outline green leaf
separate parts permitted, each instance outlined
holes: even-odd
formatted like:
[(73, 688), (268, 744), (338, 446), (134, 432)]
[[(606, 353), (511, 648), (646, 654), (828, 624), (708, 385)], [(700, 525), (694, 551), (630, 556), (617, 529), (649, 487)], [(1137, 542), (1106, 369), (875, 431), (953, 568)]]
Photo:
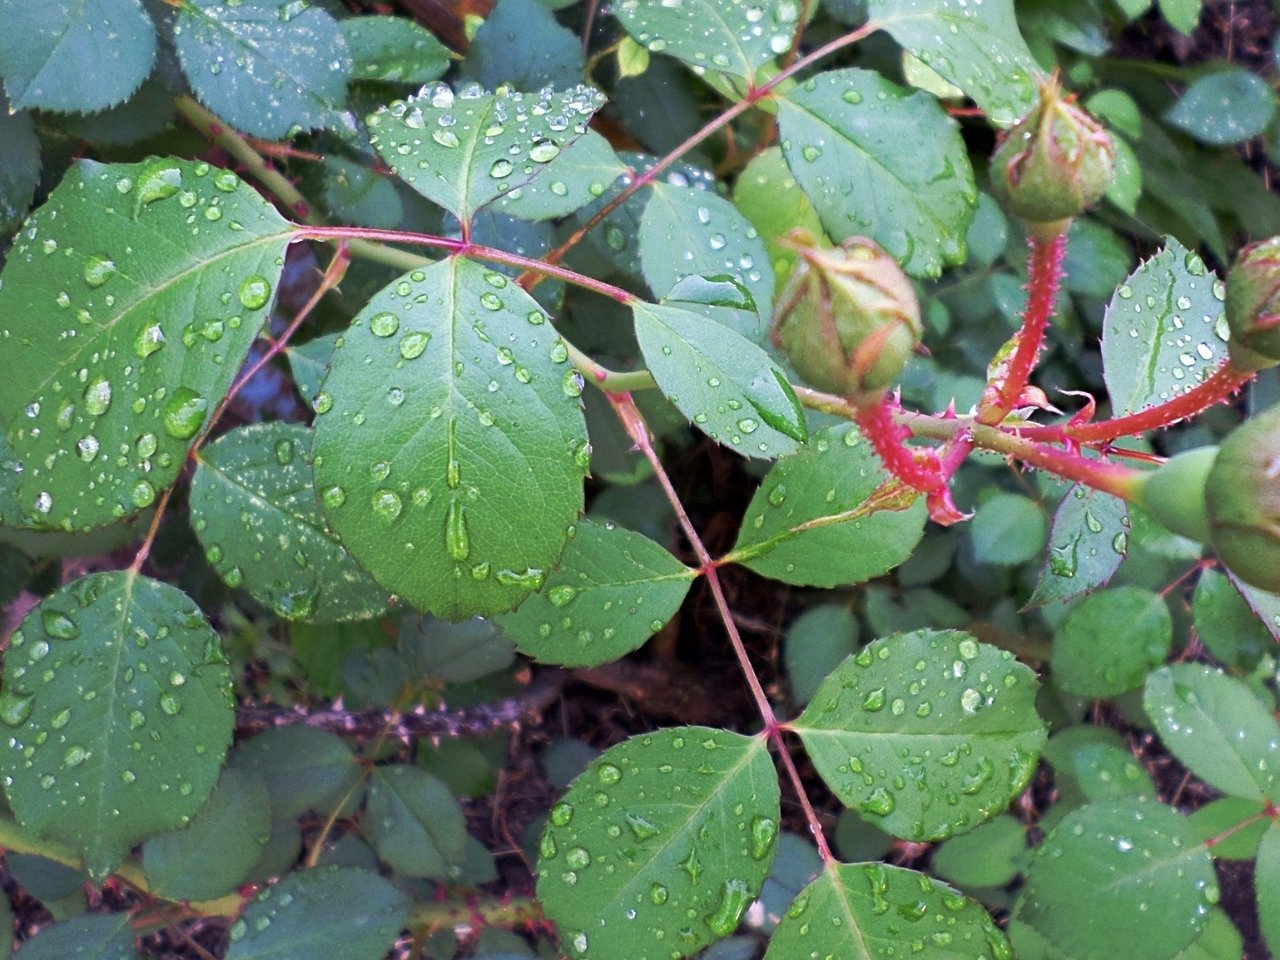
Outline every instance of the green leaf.
[(577, 523), (557, 569), (549, 574), (541, 591), (527, 599), (516, 612), (499, 616), (496, 622), (514, 639), (520, 651), (541, 661), (569, 666), (592, 666), (615, 660), (644, 643), (678, 612), (696, 573), (646, 536), (618, 527), (587, 520)]
[(1195, 30), (1200, 18), (1203, 0), (1156, 0), (1160, 11), (1168, 23), (1184, 35), (1189, 37)]
[(492, 90), (505, 83), (517, 89), (535, 91), (547, 86), (567, 89), (582, 80), (585, 72), (583, 45), (574, 32), (559, 24), (552, 12), (540, 0), (500, 0), (477, 30), (467, 49), (467, 55), (462, 67), (462, 75)]
[(340, 806), (352, 805), (358, 794), (364, 774), (355, 757), (343, 741), (332, 733), (300, 725), (290, 725), (267, 730), (240, 744), (230, 759), (230, 767), (258, 775), (265, 783), (269, 794), (272, 817), (277, 820), (290, 819), (311, 811), (327, 816)]
[(663, 53), (688, 64), (699, 76), (711, 71), (743, 79), (753, 86), (760, 78), (760, 69), (791, 48), (800, 13), (800, 5), (790, 0), (690, 0), (677, 4), (650, 3), (643, 0), (624, 0), (613, 7), (613, 14), (632, 38), (653, 53)]
[(1, 718), (12, 728), (1, 764), (10, 803), (20, 822), (41, 835), (70, 842), (80, 850), (92, 878), (101, 881), (143, 839), (183, 825), (211, 793), (229, 742), (234, 720), (230, 675), (220, 641), (193, 602), (176, 588), (127, 572), (92, 573), (55, 591), (28, 614), (13, 637), (5, 660)]
[(1071, 789), (1088, 801), (1129, 797), (1156, 797), (1156, 789), (1147, 772), (1121, 744), (1099, 737), (1099, 732), (1114, 733), (1108, 729), (1091, 726), (1074, 726), (1055, 734), (1047, 743), (1042, 758), (1054, 768), (1056, 784), (1060, 790)]
[(1236, 144), (1260, 135), (1274, 116), (1276, 108), (1275, 93), (1263, 78), (1243, 68), (1232, 67), (1200, 77), (1191, 84), (1164, 117), (1167, 122), (1204, 143), (1216, 146)]
[(1196, 386), (1225, 360), (1227, 331), (1223, 310), (1224, 286), (1198, 255), (1188, 251), (1172, 236), (1160, 252), (1142, 263), (1117, 289), (1107, 308), (1103, 323), (1102, 350), (1105, 379), (1115, 415), (1131, 413), (1166, 401)]
[(354, 120), (343, 113), (352, 63), (343, 33), (334, 19), (321, 6), (289, 0), (183, 0), (174, 30), (174, 45), (196, 97), (213, 112), (244, 133), (268, 139), (284, 139), (297, 129), (350, 128)]
[(736, 207), (752, 224), (763, 239), (779, 288), (785, 283), (798, 256), (794, 250), (776, 241), (795, 227), (805, 228), (816, 237), (823, 234), (822, 224), (813, 206), (786, 164), (780, 147), (770, 147), (753, 157), (735, 181), (733, 197)]
[(375, 872), (354, 868), (322, 868), (291, 873), (280, 882), (263, 890), (230, 929), (226, 960), (283, 960), (304, 956), (312, 960), (380, 960), (389, 951), (408, 918), (410, 899)]
[(660, 298), (666, 297), (679, 279), (695, 274), (733, 277), (750, 292), (763, 327), (772, 315), (774, 275), (765, 246), (755, 229), (729, 200), (693, 187), (680, 187), (661, 181), (653, 185), (641, 221), (638, 239), (640, 260), (644, 278), (650, 289)]
[(391, 83), (423, 84), (441, 78), (451, 63), (450, 52), (432, 33), (410, 19), (392, 16), (362, 15), (342, 20), (339, 25), (353, 63), (350, 79)]
[(35, 107), (57, 111), (92, 113), (121, 102), (135, 91), (151, 70), (156, 54), (155, 28), (139, 0), (44, 0), (35, 4), (24, 0), (0, 0), (0, 19), (6, 27), (0, 34), (0, 70), (12, 109)]
[(797, 896), (771, 940), (764, 960), (807, 960), (814, 957), (853, 958), (908, 956), (920, 953), (924, 956), (960, 960), (994, 957), (998, 960), (1012, 960), (1012, 954), (1003, 934), (979, 904), (941, 882), (912, 870), (876, 863), (846, 864), (830, 863), (818, 878)]
[(494, 204), (495, 209), (525, 220), (538, 221), (567, 216), (594, 201), (628, 170), (605, 138), (589, 128), (585, 134), (564, 148), (545, 168), (541, 174), (522, 186), (503, 194)]
[(1055, 683), (1064, 690), (1086, 697), (1106, 697), (1115, 696), (1141, 686), (1149, 670), (1161, 663), (1168, 654), (1172, 641), (1172, 619), (1166, 602), (1161, 595), (1136, 587), (1119, 587), (1102, 591), (1085, 598), (1073, 608), (1056, 633), (1052, 649), (1052, 673)]
[(795, 585), (830, 587), (858, 583), (886, 572), (907, 559), (922, 535), (926, 512), (922, 498), (880, 507), (872, 499), (872, 494), (889, 479), (870, 447), (851, 423), (827, 428), (812, 437), (806, 447), (773, 467), (752, 498), (730, 559), (762, 575)]
[(470, 682), (509, 666), (515, 658), (514, 646), (494, 622), (478, 617), (455, 624), (428, 616), (410, 617), (401, 625), (400, 646), (409, 675), (424, 675), (455, 683)]
[(445, 880), (462, 860), (466, 836), (465, 824), (461, 808), (443, 782), (420, 769), (403, 765), (376, 767), (371, 779), (365, 821), (368, 838), (381, 859), (398, 871), (408, 876)]
[(1278, 799), (1276, 752), (1280, 745), (1280, 732), (1275, 719), (1242, 683), (1206, 665), (1188, 663), (1165, 667), (1148, 676), (1142, 704), (1167, 749), (1204, 782), (1230, 795), (1252, 799)]
[(1156, 802), (1130, 799), (1089, 804), (1067, 815), (1036, 851), (1011, 928), (1015, 948), (1022, 954), (1020, 926), (1024, 925), (1053, 951), (1051, 955), (1068, 958), (1125, 957), (1134, 960), (1166, 960), (1192, 942), (1200, 932), (1218, 895), (1212, 863), (1185, 818)]
[(1003, 886), (1013, 880), (1021, 870), (1028, 855), (1026, 828), (1015, 818), (1006, 813), (962, 836), (947, 840), (936, 849), (931, 867), (940, 877), (965, 887), (992, 887)]
[(1259, 921), (1263, 938), (1273, 954), (1280, 954), (1280, 821), (1273, 819), (1259, 847), (1255, 869), (1255, 883)]
[(229, 767), (224, 770), (209, 800), (183, 830), (151, 838), (143, 845), (143, 858), (148, 884), (151, 889), (171, 899), (197, 901), (214, 899), (235, 890), (246, 878), (270, 837), (271, 815), (268, 791), (260, 776)]
[(333, 356), (330, 374), (316, 400), (315, 476), (330, 524), (354, 557), (384, 585), (420, 609), (452, 620), (510, 609), (539, 587), (583, 507), (583, 476), (590, 457), (580, 399), (582, 379), (566, 362), (567, 352), (536, 302), (505, 276), (461, 259), (450, 259), (401, 277), (375, 296), (353, 322)]
[(935, 72), (973, 98), (994, 123), (1006, 127), (1031, 109), (1035, 99), (1034, 76), (1040, 72), (1020, 33), (1014, 13), (1013, 0), (986, 0), (981, 5), (961, 0), (867, 0), (870, 19)]
[(147, 507), (177, 478), (194, 437), (230, 386), (270, 308), (291, 234), (288, 223), (232, 172), (181, 160), (161, 159), (126, 166), (80, 161), (29, 220), (4, 265), (0, 293), (0, 338), (5, 342), (6, 376), (0, 380), (0, 421), (7, 424), (13, 452), (25, 465), (18, 487), (22, 508), (41, 525), (86, 531)]
[(553, 807), (541, 842), (537, 892), (546, 913), (560, 928), (563, 950), (571, 957), (622, 957), (639, 960), (688, 956), (716, 939), (729, 935), (759, 892), (774, 855), (779, 819), (779, 783), (763, 739), (702, 727), (676, 727), (629, 739), (603, 753), (570, 787), (563, 799)]
[(457, 94), (444, 83), (428, 85), (407, 101), (397, 100), (367, 118), (373, 145), (396, 174), (421, 194), (469, 224), (475, 211), (509, 192), (526, 186), (542, 174), (564, 148), (586, 133), (588, 119), (605, 102), (601, 93), (582, 84), (566, 91), (523, 94), (504, 87), (490, 94), (475, 86), (463, 87)]
[(1196, 633), (1207, 650), (1230, 669), (1240, 671), (1252, 670), (1266, 653), (1275, 651), (1275, 643), (1264, 621), (1253, 610), (1229, 578), (1215, 570), (1207, 569), (1201, 573), (1193, 595), (1192, 612)]
[(877, 640), (840, 665), (819, 688), (806, 710), (789, 726), (798, 733), (823, 780), (846, 806), (856, 809), (884, 832), (916, 841), (942, 839), (972, 828), (1001, 811), (1028, 781), (1047, 733), (1033, 706), (1038, 686), (1034, 673), (1007, 652), (982, 644), (963, 632), (922, 630)]
[(1265, 813), (1266, 802), (1258, 800), (1250, 800), (1238, 797), (1221, 797), (1208, 803), (1189, 814), (1189, 820), (1202, 844), (1212, 840), (1212, 855), (1217, 860), (1254, 860), (1258, 854), (1258, 848), (1272, 821)]
[(338, 332), (313, 338), (297, 345), (292, 343), (284, 349), (290, 370), (299, 392), (308, 405), (312, 405), (327, 373), (335, 344), (339, 337)]
[(363, 165), (330, 155), (323, 162), (325, 205), (334, 217), (354, 224), (392, 229), (399, 226), (404, 217), (404, 205), (396, 184), (388, 177)]
[(134, 933), (127, 914), (121, 913), (85, 915), (44, 927), (33, 937), (23, 944), (19, 956), (24, 960), (141, 960), (136, 948)]
[(677, 408), (707, 435), (746, 456), (773, 458), (793, 452), (807, 434), (803, 411), (783, 372), (761, 349), (734, 330), (690, 310), (674, 306), (636, 301), (632, 305), (636, 336), (648, 367), (661, 389)]
[(957, 127), (931, 95), (899, 87), (870, 70), (850, 69), (820, 73), (778, 99), (778, 120), (783, 154), (798, 183), (811, 200), (828, 234), (836, 241), (863, 235), (876, 241), (912, 275), (936, 277), (944, 266), (965, 262), (965, 235), (974, 215), (977, 193), (969, 160)]
[(794, 702), (803, 705), (809, 701), (825, 677), (857, 649), (859, 632), (857, 619), (846, 605), (825, 604), (808, 609), (788, 629), (783, 650), (784, 662)]
[(1173, 960), (1232, 960), (1245, 956), (1244, 946), (1240, 932), (1221, 909), (1214, 908), (1210, 913), (1203, 929), (1195, 941), (1185, 950), (1177, 955)]
[(1075, 599), (1106, 585), (1117, 570), (1126, 553), (1129, 522), (1125, 501), (1080, 485), (1074, 485), (1063, 498), (1056, 511), (1049, 539), (1048, 558), (1028, 606), (1038, 606)]
[(1029, 498), (1015, 494), (999, 493), (982, 502), (974, 515), (970, 529), (975, 558), (980, 562), (1006, 566), (1013, 566), (1029, 561), (1044, 549), (1047, 534), (1045, 517), (1039, 505)]
[(36, 134), (33, 116), (29, 111), (14, 111), (5, 97), (0, 92), (0, 230), (7, 232), (21, 221), (32, 201), (41, 174), (40, 142)]
[(209, 563), (231, 587), (243, 587), (250, 596), (287, 619), (323, 622), (370, 618), (385, 610), (389, 597), (354, 561), (324, 522), (312, 480), (312, 430), (300, 425), (276, 422), (256, 424), (230, 431), (199, 452), (189, 498), (194, 527)]

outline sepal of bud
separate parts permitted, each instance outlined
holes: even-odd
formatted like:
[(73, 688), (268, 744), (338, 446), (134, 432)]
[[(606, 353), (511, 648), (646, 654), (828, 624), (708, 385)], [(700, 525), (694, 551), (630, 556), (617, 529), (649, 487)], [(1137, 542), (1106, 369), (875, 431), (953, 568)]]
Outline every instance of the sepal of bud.
[(874, 242), (864, 238), (851, 238), (838, 248), (820, 247), (812, 235), (799, 229), (788, 235), (787, 241), (800, 255), (774, 314), (773, 339), (803, 379), (818, 389), (855, 398), (875, 398), (894, 382), (919, 344), (923, 330), (914, 288), (895, 260)]
[(1280, 592), (1280, 407), (1273, 407), (1233, 430), (1223, 442), (1207, 478), (1205, 498), (1211, 530), (1211, 543), (1221, 560), (1240, 580), (1270, 592)]
[(1065, 231), (1067, 222), (1099, 200), (1110, 186), (1115, 174), (1114, 147), (1110, 137), (1098, 121), (1073, 102), (1073, 97), (1064, 97), (1056, 79), (1041, 83), (1038, 104), (1006, 133), (991, 159), (989, 183), (994, 194), (1012, 213), (1043, 233), (1053, 234)]
[(1280, 363), (1280, 236), (1244, 247), (1229, 273), (1226, 284), (1225, 312), (1231, 335), (1230, 354), (1233, 364), (1240, 369), (1253, 370)]
[(1168, 530), (1201, 543), (1208, 543), (1211, 538), (1211, 529), (1205, 501), (1207, 478), (1220, 448), (1209, 446), (1194, 449), (1175, 455), (1156, 470), (1144, 475), (1137, 499), (1138, 505)]

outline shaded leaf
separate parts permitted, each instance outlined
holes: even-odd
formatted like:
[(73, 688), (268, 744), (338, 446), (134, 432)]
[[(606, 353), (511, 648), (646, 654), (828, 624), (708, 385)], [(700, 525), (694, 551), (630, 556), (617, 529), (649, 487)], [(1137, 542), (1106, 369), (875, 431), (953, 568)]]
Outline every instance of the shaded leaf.
[(400, 646), (408, 674), (430, 676), (454, 683), (470, 682), (509, 666), (515, 658), (515, 651), (512, 644), (495, 622), (478, 617), (456, 623), (439, 620), (429, 616), (408, 618), (401, 627)]
[(36, 935), (24, 943), (19, 955), (23, 960), (141, 960), (135, 945), (134, 933), (127, 914), (118, 913), (84, 915), (43, 927)]
[(492, 91), (505, 82), (520, 90), (538, 90), (548, 85), (565, 89), (583, 80), (585, 69), (582, 43), (572, 31), (560, 25), (551, 11), (540, 0), (500, 0), (477, 29), (467, 49), (467, 55), (462, 67), (462, 75)]
[(1030, 498), (1015, 494), (998, 493), (982, 502), (976, 511), (969, 529), (975, 557), (979, 562), (1007, 566), (1012, 566), (1027, 562), (1043, 550), (1047, 534), (1045, 518), (1038, 504)]
[(809, 701), (825, 677), (857, 649), (859, 632), (858, 621), (846, 605), (824, 604), (805, 611), (788, 629), (783, 650), (783, 656), (794, 702), (803, 705)]
[(1172, 644), (1173, 626), (1167, 603), (1161, 595), (1136, 587), (1117, 587), (1089, 595), (1073, 608), (1055, 634), (1051, 662), (1054, 682), (1064, 690), (1086, 697), (1115, 696), (1141, 686), (1149, 671), (1164, 660)]
[(1280, 954), (1280, 822), (1273, 818), (1271, 824), (1263, 838), (1258, 852), (1255, 870), (1255, 883), (1259, 921), (1263, 938), (1273, 954)]
[(311, 810), (327, 816), (341, 805), (348, 805), (355, 798), (364, 774), (351, 750), (335, 734), (301, 725), (289, 725), (264, 731), (239, 745), (229, 761), (231, 767), (255, 774), (262, 778), (268, 790), (273, 818), (278, 821), (297, 817)]
[(1243, 671), (1255, 668), (1264, 654), (1275, 651), (1275, 642), (1265, 622), (1250, 606), (1230, 579), (1212, 568), (1200, 573), (1192, 600), (1192, 611), (1196, 634), (1209, 652), (1230, 669)]
[(449, 50), (430, 32), (412, 20), (403, 17), (363, 15), (341, 20), (339, 25), (352, 60), (351, 79), (358, 80), (420, 84), (436, 80), (445, 73), (451, 62)]
[(1167, 122), (1205, 143), (1218, 146), (1238, 143), (1261, 134), (1275, 114), (1276, 104), (1274, 92), (1264, 79), (1243, 68), (1228, 68), (1199, 78), (1189, 85), (1177, 102), (1164, 116)]
[(40, 147), (32, 114), (27, 111), (12, 111), (9, 103), (0, 92), (0, 230), (8, 231), (21, 221), (32, 201), (41, 174)]
[(411, 766), (394, 765), (377, 767), (371, 778), (366, 813), (366, 829), (370, 840), (379, 857), (398, 871), (409, 876), (445, 880), (462, 860), (466, 837), (465, 824), (462, 811), (444, 783), (432, 775)]

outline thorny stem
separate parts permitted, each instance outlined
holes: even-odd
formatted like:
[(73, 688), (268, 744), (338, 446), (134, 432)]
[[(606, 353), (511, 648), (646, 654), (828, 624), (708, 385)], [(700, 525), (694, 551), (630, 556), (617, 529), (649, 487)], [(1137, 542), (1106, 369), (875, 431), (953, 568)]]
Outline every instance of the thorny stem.
[(874, 405), (854, 407), (854, 419), (864, 436), (871, 444), (887, 469), (904, 483), (921, 493), (931, 493), (943, 482), (936, 451), (928, 450), (913, 451), (905, 446), (904, 442), (912, 433), (894, 419), (894, 409), (901, 409), (886, 397)]
[[(638, 175), (575, 231), (558, 247), (545, 256), (543, 264), (556, 264), (595, 227), (634, 194), (653, 182), (683, 155), (768, 97), (777, 86), (804, 69), (831, 54), (864, 38), (880, 29), (879, 23), (870, 22), (855, 30), (838, 37), (807, 55), (795, 61), (765, 82), (748, 90), (743, 99), (731, 106), (688, 137), (659, 160), (653, 167)], [(531, 269), (520, 277), (518, 282), (527, 288), (537, 282), (537, 274), (545, 270)]]
[(990, 384), (979, 407), (978, 422), (990, 425), (999, 424), (1018, 403), (1038, 359), (1045, 331), (1051, 318), (1062, 273), (1062, 263), (1066, 247), (1066, 235), (1063, 231), (1046, 240), (1034, 235), (1030, 237), (1028, 300), (1021, 327), (1016, 336), (1016, 344), (1002, 382), (998, 380)]
[(764, 724), (762, 735), (774, 743), (800, 802), (811, 833), (825, 863), (834, 859), (826, 842), (822, 826), (810, 802), (782, 735), (783, 726), (778, 720), (750, 660), (718, 577), (718, 567), (700, 538), (651, 443), (646, 422), (629, 394), (605, 393), (628, 434), (650, 464), (698, 560), (700, 574), (705, 577), (733, 650)]

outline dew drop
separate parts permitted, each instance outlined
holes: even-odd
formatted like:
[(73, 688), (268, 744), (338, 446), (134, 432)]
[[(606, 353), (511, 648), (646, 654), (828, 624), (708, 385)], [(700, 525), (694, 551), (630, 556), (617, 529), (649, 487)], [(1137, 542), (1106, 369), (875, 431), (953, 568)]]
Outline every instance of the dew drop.
[(251, 275), (241, 282), (238, 289), (238, 298), (241, 304), (247, 309), (254, 310), (262, 308), (269, 302), (272, 291), (271, 285), (267, 279), (260, 275)]
[(178, 387), (173, 393), (164, 408), (162, 419), (165, 432), (176, 439), (184, 440), (193, 437), (199, 430), (205, 421), (208, 410), (208, 400), (189, 387)]

